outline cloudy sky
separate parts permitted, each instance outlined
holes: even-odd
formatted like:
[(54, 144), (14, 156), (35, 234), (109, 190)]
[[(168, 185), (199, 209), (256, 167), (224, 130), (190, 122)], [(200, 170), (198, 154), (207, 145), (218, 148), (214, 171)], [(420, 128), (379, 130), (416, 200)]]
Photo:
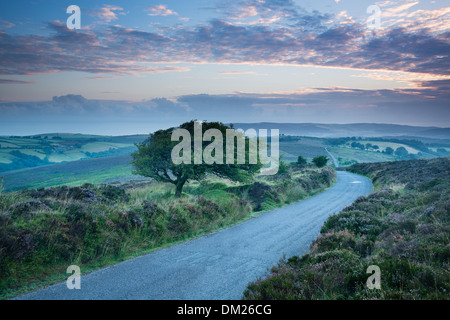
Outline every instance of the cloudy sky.
[[(0, 1), (0, 136), (54, 132), (74, 132), (117, 135), (122, 134), (145, 133), (193, 119), (229, 122), (389, 123), (446, 127), (450, 127), (450, 0), (407, 0), (385, 1), (363, 0), (176, 0), (151, 1), (31, 0)], [(81, 30), (68, 30), (66, 8), (77, 4), (81, 10)], [(379, 28), (373, 29), (368, 23), (374, 11), (368, 10), (371, 5), (379, 6), (381, 19)]]

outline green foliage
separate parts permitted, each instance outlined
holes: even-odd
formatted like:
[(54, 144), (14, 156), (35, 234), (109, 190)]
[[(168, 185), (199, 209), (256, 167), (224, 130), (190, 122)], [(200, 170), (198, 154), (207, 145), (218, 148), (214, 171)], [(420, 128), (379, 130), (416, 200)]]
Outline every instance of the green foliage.
[(288, 171), (288, 166), (282, 159), (282, 157), (280, 157), (279, 162), (279, 166), (277, 174), (279, 175), (286, 174), (287, 174), (289, 170)]
[(325, 143), (331, 146), (335, 146), (344, 145), (349, 141), (352, 140), (349, 138), (328, 138), (324, 140)]
[(389, 155), (395, 154), (394, 153), (394, 149), (390, 148), (392, 147), (387, 147), (384, 151), (384, 153), (388, 154)]
[(37, 167), (38, 166), (47, 165), (50, 163), (46, 157), (42, 161), (39, 157), (25, 154), (18, 150), (14, 150), (10, 152), (10, 156), (11, 155), (15, 157), (13, 162), (12, 163), (4, 164), (0, 164), (0, 171), (7, 171), (20, 169), (25, 168)]
[(365, 146), (363, 144), (356, 142), (352, 142), (351, 147), (354, 148), (360, 149), (363, 150), (365, 149)]
[[(149, 139), (138, 145), (138, 151), (132, 154), (133, 159), (132, 163), (135, 169), (135, 173), (146, 177), (150, 177), (158, 181), (175, 184), (176, 188), (175, 196), (180, 198), (185, 182), (204, 179), (207, 174), (213, 174), (217, 176), (240, 182), (249, 181), (258, 171), (262, 166), (261, 164), (237, 164), (237, 145), (235, 145), (234, 152), (235, 164), (228, 164), (226, 161), (226, 146), (224, 142), (223, 147), (223, 164), (195, 164), (194, 157), (194, 152), (190, 152), (191, 164), (175, 164), (172, 160), (172, 151), (179, 142), (172, 141), (172, 135), (177, 128), (172, 128), (165, 130), (160, 130), (150, 135)], [(202, 125), (202, 134), (211, 129), (215, 129), (220, 131), (223, 137), (226, 137), (226, 130), (232, 128), (218, 122), (204, 122)], [(191, 134), (191, 146), (190, 151), (195, 150), (194, 133), (195, 121), (191, 121), (180, 125), (180, 129), (185, 129)], [(248, 159), (249, 146), (249, 139), (245, 139), (246, 149), (246, 159)], [(203, 142), (202, 153), (208, 143)]]
[(405, 147), (400, 147), (395, 150), (395, 155), (399, 157), (404, 157), (408, 156), (408, 152)]
[(107, 265), (175, 243), (229, 226), (249, 218), (259, 211), (279, 207), (305, 198), (330, 186), (336, 179), (334, 171), (328, 167), (320, 169), (306, 167), (302, 168), (287, 166), (287, 174), (256, 178), (246, 184), (237, 184), (211, 175), (203, 181), (188, 183), (182, 198), (173, 198), (173, 184), (151, 181), (134, 181), (121, 184), (106, 184), (96, 185), (87, 183), (77, 187), (65, 186), (0, 194), (0, 299), (9, 298), (19, 291), (27, 291), (32, 285), (40, 287), (55, 281), (63, 281), (67, 265), (77, 264), (85, 270)]
[(328, 161), (328, 157), (322, 155), (320, 156), (316, 156), (312, 161), (318, 168), (322, 168), (322, 167), (326, 166), (326, 165)]
[(296, 164), (297, 163), (299, 165), (305, 165), (307, 164), (307, 160), (303, 157), (302, 156), (298, 156)]

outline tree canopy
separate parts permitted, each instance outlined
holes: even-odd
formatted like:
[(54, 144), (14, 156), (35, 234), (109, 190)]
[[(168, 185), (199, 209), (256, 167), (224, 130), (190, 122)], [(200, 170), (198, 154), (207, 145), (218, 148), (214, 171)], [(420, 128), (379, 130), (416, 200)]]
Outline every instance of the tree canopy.
[[(132, 164), (135, 170), (132, 173), (152, 178), (157, 181), (171, 183), (176, 186), (175, 196), (180, 198), (184, 184), (191, 180), (202, 180), (209, 174), (211, 174), (238, 182), (243, 182), (247, 181), (263, 167), (259, 159), (256, 164), (250, 164), (249, 157), (249, 149), (250, 139), (243, 136), (239, 136), (234, 139), (235, 143), (233, 149), (234, 163), (230, 163), (226, 161), (227, 153), (227, 149), (224, 143), (220, 144), (220, 139), (227, 134), (227, 129), (233, 129), (233, 126), (227, 126), (219, 122), (203, 122), (201, 126), (201, 154), (217, 160), (217, 156), (223, 155), (223, 161), (216, 161), (210, 164), (206, 164), (203, 160), (200, 165), (195, 159), (196, 151), (195, 139), (191, 139), (187, 142), (191, 146), (190, 151), (174, 149), (181, 143), (178, 141), (172, 141), (172, 135), (178, 129), (185, 129), (193, 138), (195, 135), (195, 125), (196, 121), (191, 121), (182, 124), (179, 128), (170, 128), (166, 130), (159, 130), (152, 134), (141, 144), (137, 144), (138, 150), (132, 154)], [(238, 164), (238, 147), (237, 139), (244, 139), (246, 160), (244, 164)], [(174, 150), (178, 150), (184, 158), (190, 160), (188, 164), (184, 162), (175, 165), (172, 157)], [(204, 135), (209, 130), (216, 134), (208, 134), (209, 140)], [(215, 129), (213, 132), (209, 129)], [(221, 133), (222, 137), (218, 137)]]
[(297, 164), (301, 165), (305, 165), (307, 164), (307, 160), (302, 156), (300, 156), (302, 155), (298, 156), (297, 160)]
[(408, 153), (407, 149), (403, 147), (400, 147), (396, 149), (395, 154), (396, 155), (400, 157), (404, 157), (408, 156), (409, 153)]
[(392, 155), (394, 153), (394, 149), (390, 147), (387, 147), (384, 152), (389, 155)]
[(316, 156), (312, 161), (317, 167), (321, 168), (325, 166), (326, 166), (327, 163), (329, 159), (325, 156), (321, 155), (320, 156)]

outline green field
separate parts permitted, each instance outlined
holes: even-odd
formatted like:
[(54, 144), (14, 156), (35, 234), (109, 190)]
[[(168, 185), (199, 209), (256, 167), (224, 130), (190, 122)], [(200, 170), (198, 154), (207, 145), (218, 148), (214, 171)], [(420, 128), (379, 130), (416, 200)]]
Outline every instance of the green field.
[(280, 155), (282, 155), (284, 161), (293, 162), (297, 161), (298, 156), (302, 156), (310, 161), (315, 157), (319, 155), (328, 155), (325, 150), (326, 145), (323, 139), (315, 138), (303, 137), (298, 140), (299, 141), (280, 138)]
[(123, 181), (127, 181), (139, 178), (139, 176), (132, 175), (131, 158), (128, 154), (122, 156), (83, 160), (64, 163), (14, 171), (3, 173), (5, 191), (12, 191), (19, 190), (25, 187), (31, 189), (52, 187), (64, 185), (75, 186), (81, 185), (85, 183), (90, 183), (97, 184), (106, 182)]
[(341, 166), (345, 166), (349, 165), (353, 163), (368, 163), (377, 162), (394, 161), (396, 160), (395, 156), (385, 154), (371, 151), (367, 151), (359, 150), (354, 149), (345, 147), (329, 147), (328, 149), (335, 157), (338, 161)]
[[(31, 137), (0, 137), (0, 175), (5, 177), (5, 191), (19, 190), (24, 187), (33, 188), (50, 187), (64, 185), (76, 186), (87, 182), (92, 183), (97, 183), (132, 180), (138, 178), (131, 173), (130, 154), (135, 150), (134, 143), (145, 140), (147, 135), (122, 136), (118, 137), (68, 134), (47, 134)], [(403, 147), (409, 152), (408, 157), (421, 158), (431, 158), (443, 156), (442, 150), (450, 150), (450, 146), (445, 140), (437, 142), (428, 148), (416, 141), (408, 140), (398, 140), (390, 141), (376, 138), (366, 139), (330, 139), (306, 137), (280, 136), (280, 154), (284, 162), (296, 162), (299, 155), (310, 161), (318, 155), (327, 155), (325, 148), (338, 160), (340, 167), (344, 167), (357, 163), (366, 163), (396, 161), (405, 159), (384, 153), (385, 148), (390, 147), (395, 150), (399, 147)], [(378, 151), (371, 149), (362, 150), (350, 147), (352, 142), (357, 142), (363, 145), (370, 144), (379, 146)], [(422, 147), (420, 152), (417, 146)]]
[[(406, 144), (391, 142), (380, 141), (370, 140), (358, 140), (354, 141), (363, 144), (370, 144), (379, 146), (381, 152), (385, 150), (389, 147), (395, 150), (400, 147), (404, 147), (410, 154), (417, 154), (421, 151), (409, 146)], [(350, 149), (350, 142), (346, 144)]]
[(105, 136), (99, 136), (76, 134), (44, 134), (35, 136), (19, 137), (14, 136), (6, 137), (0, 137), (0, 172), (5, 172), (28, 168), (38, 167), (45, 165), (76, 161), (86, 159), (105, 157), (129, 154), (135, 149), (134, 144), (140, 142), (146, 138), (146, 135), (124, 136), (115, 137)]

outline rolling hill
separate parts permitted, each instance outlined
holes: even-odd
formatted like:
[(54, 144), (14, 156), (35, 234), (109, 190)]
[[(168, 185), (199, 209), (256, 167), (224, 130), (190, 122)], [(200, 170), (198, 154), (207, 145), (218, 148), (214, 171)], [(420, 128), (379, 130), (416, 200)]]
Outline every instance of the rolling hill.
[(363, 137), (408, 136), (429, 138), (446, 139), (450, 139), (450, 128), (424, 127), (420, 127), (391, 124), (372, 124), (368, 123), (354, 124), (326, 124), (304, 123), (275, 123), (265, 122), (263, 123), (234, 123), (234, 127), (246, 130), (250, 128), (259, 129), (279, 129), (281, 134), (297, 136), (318, 137), (326, 138), (333, 137)]

